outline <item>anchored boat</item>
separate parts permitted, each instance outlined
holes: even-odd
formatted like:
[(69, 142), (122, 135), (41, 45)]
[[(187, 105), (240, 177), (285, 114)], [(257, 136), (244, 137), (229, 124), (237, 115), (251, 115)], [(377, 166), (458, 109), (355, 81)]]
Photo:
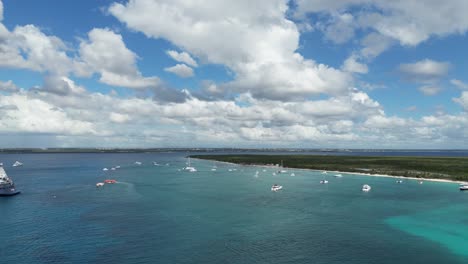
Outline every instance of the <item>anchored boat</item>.
[(0, 164), (0, 196), (12, 196), (20, 193), (20, 191), (16, 189), (16, 188), (13, 181), (9, 178), (4, 169), (2, 164)]

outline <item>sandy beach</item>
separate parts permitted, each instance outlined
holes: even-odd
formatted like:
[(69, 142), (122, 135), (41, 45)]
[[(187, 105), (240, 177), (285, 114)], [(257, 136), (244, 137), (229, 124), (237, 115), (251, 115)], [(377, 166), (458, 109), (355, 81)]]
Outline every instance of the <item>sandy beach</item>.
[[(223, 163), (232, 165), (243, 166), (249, 166), (253, 167), (268, 168), (270, 169), (275, 168), (277, 169), (282, 168), (288, 170), (288, 169), (293, 170), (308, 171), (323, 172), (327, 172), (327, 174), (343, 174), (341, 173), (349, 174), (366, 176), (377, 177), (383, 177), (403, 179), (407, 179), (419, 181), (428, 181), (435, 182), (448, 183), (461, 184), (467, 182), (462, 181), (458, 181), (446, 179), (428, 178), (422, 178), (410, 177), (400, 176), (381, 174), (376, 174), (352, 172), (340, 171), (321, 170), (298, 168), (281, 167), (274, 165), (256, 165), (244, 164), (240, 164), (229, 162), (211, 160), (218, 163)], [(198, 160), (204, 160), (203, 158)], [(195, 159), (197, 158), (192, 158)]]

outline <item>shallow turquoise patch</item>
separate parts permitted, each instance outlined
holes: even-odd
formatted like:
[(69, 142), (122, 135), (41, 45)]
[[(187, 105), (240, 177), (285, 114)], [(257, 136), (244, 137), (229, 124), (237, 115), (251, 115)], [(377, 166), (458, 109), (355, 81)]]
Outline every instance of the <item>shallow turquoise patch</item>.
[(443, 245), (455, 253), (464, 256), (468, 256), (468, 208), (464, 206), (452, 206), (446, 208), (409, 215), (393, 217), (386, 219), (385, 222), (394, 228), (401, 230), (410, 234), (424, 238)]

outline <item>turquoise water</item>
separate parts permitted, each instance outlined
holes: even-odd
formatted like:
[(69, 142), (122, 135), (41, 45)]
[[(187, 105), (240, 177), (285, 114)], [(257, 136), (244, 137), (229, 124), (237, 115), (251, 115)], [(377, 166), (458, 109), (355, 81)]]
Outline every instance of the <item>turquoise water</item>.
[[(468, 263), (468, 192), (459, 192), (457, 184), (429, 182), (419, 185), (416, 181), (404, 180), (404, 184), (396, 184), (394, 179), (343, 174), (343, 178), (334, 178), (332, 173), (325, 175), (313, 171), (289, 170), (287, 174), (272, 175), (273, 168), (246, 167), (192, 159), (192, 163), (199, 171), (194, 173), (179, 171), (185, 164), (185, 153), (145, 154), (58, 154), (0, 155), (0, 160), (7, 165), (19, 160), (25, 164), (22, 168), (5, 167), (23, 193), (18, 196), (0, 199), (0, 224), (2, 231), (0, 238), (0, 263), (266, 263)], [(115, 178), (119, 183), (97, 189), (94, 184), (107, 178)], [(273, 183), (284, 185), (283, 191), (274, 193), (269, 190)], [(360, 189), (365, 182), (373, 187), (370, 193), (363, 193)], [(103, 172), (101, 168), (121, 165), (120, 170)], [(329, 184), (323, 185), (318, 182), (323, 179), (329, 180)], [(151, 161), (156, 161), (164, 166), (153, 166)], [(134, 165), (135, 160), (143, 162), (141, 166)], [(210, 171), (216, 163), (218, 171)]]

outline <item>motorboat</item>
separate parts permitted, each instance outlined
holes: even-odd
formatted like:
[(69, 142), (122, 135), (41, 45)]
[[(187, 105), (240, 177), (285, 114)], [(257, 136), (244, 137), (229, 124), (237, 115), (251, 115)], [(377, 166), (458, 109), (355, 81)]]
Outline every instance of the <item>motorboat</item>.
[(328, 184), (328, 180), (322, 180), (321, 179), (320, 184)]
[(362, 191), (367, 192), (369, 192), (371, 190), (371, 186), (367, 184), (364, 184), (362, 187)]
[(468, 184), (464, 184), (466, 185), (461, 185), (459, 188), (460, 191), (464, 191), (468, 190)]
[(294, 177), (295, 175), (295, 173), (291, 173), (290, 176)]
[(11, 166), (16, 167), (21, 166), (24, 164), (18, 161), (14, 161), (16, 162)]
[(399, 184), (404, 182), (401, 180), (396, 180), (396, 183), (400, 183)]
[(153, 161), (153, 165), (156, 166), (160, 166), (160, 164), (155, 161)]
[(336, 174), (333, 176), (339, 178), (343, 177), (342, 174)]
[(283, 186), (275, 184), (271, 187), (271, 191), (277, 192), (276, 191), (282, 190)]
[(136, 160), (134, 164), (137, 165), (142, 165), (142, 162), (137, 161)]
[(327, 171), (323, 171), (320, 173), (324, 174), (327, 174)]
[(108, 168), (104, 168), (101, 170), (105, 171), (108, 171)]
[(98, 188), (104, 186), (104, 183), (103, 182), (99, 182), (97, 183), (96, 184), (97, 189)]
[(117, 169), (114, 167), (112, 167), (111, 170), (115, 171)]
[(114, 168), (119, 169), (122, 167), (119, 165)]
[(107, 179), (103, 181), (105, 182), (103, 183), (110, 184), (115, 184), (117, 181), (114, 179)]

